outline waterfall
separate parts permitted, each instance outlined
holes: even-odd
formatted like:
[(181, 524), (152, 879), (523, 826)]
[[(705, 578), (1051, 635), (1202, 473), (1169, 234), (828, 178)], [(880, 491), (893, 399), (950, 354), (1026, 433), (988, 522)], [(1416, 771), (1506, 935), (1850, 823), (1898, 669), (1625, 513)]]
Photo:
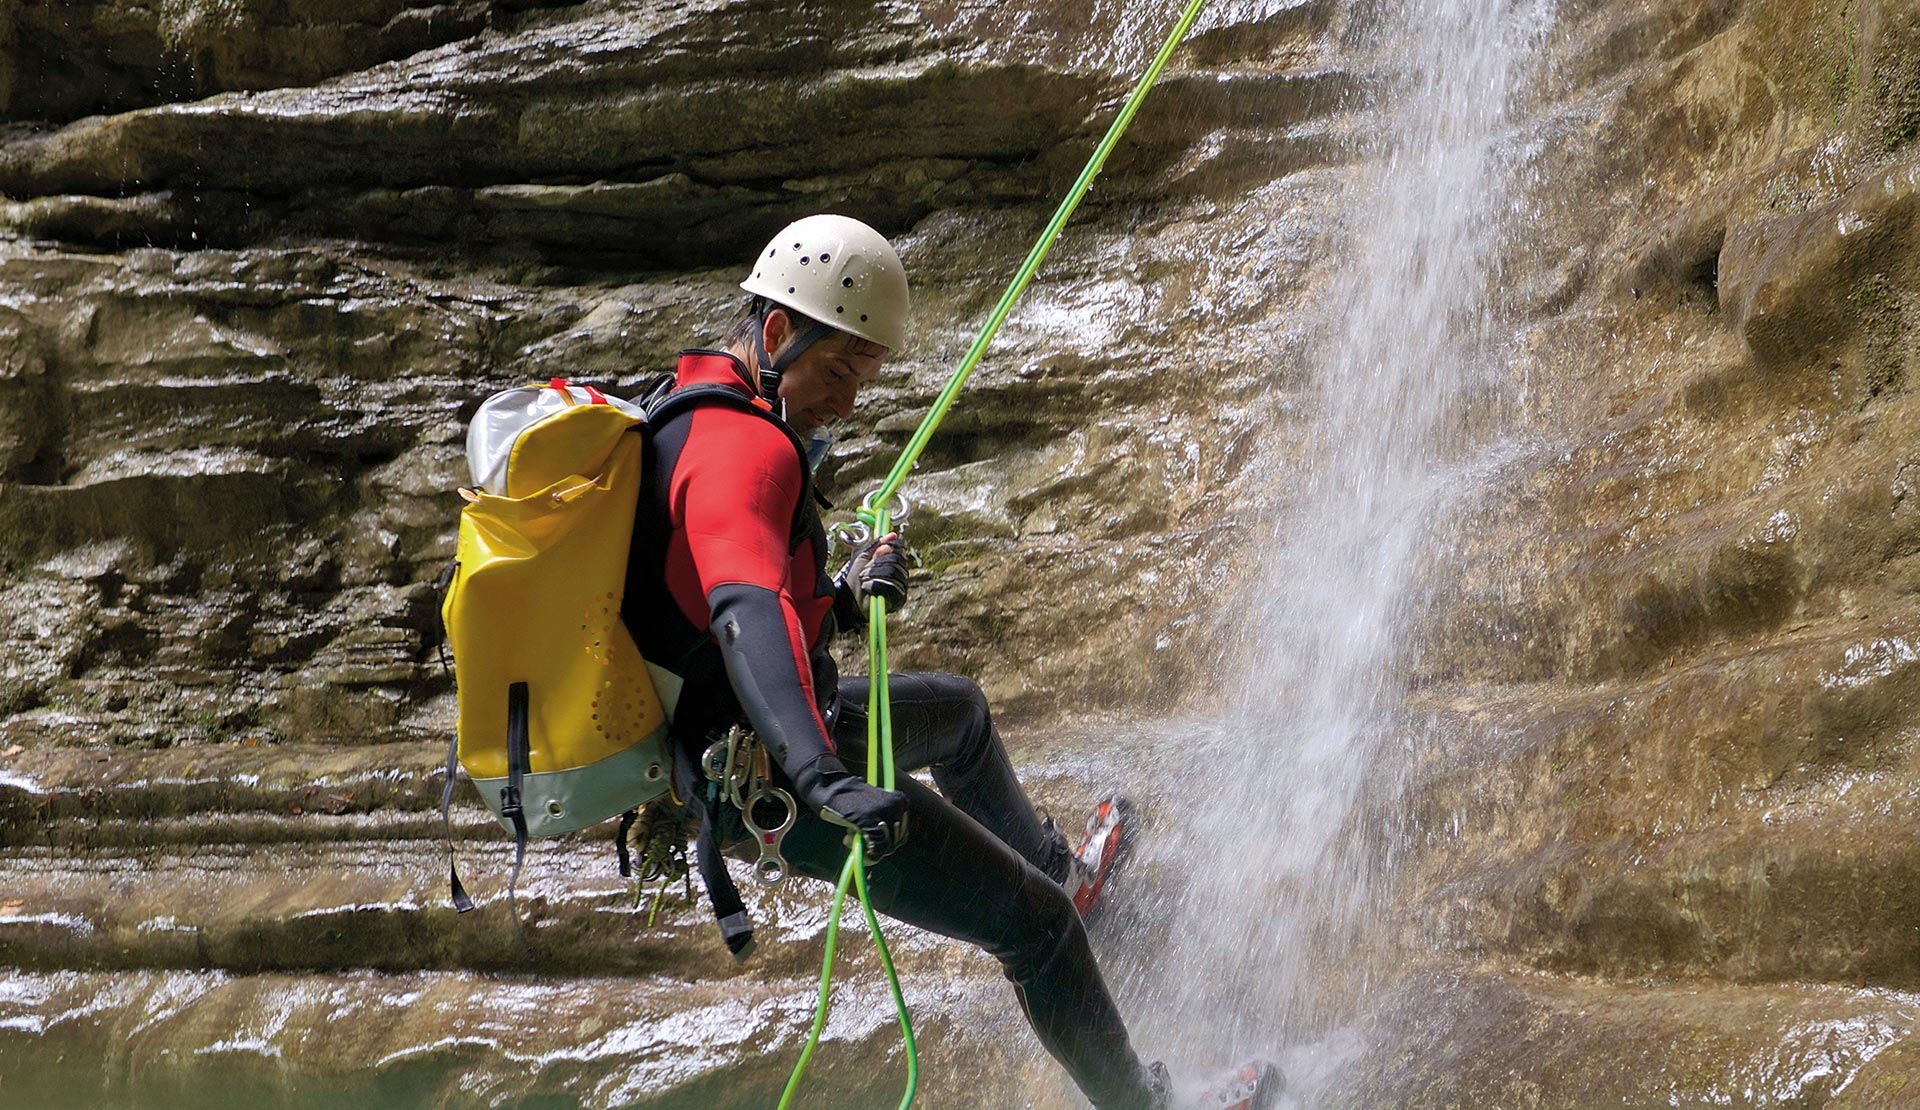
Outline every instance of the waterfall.
[(1424, 610), (1440, 584), (1432, 571), (1453, 508), (1472, 490), (1475, 458), (1487, 455), (1490, 438), (1468, 415), (1502, 386), (1487, 294), (1508, 196), (1507, 113), (1538, 30), (1531, 0), (1402, 0), (1375, 9), (1368, 48), (1386, 60), (1367, 115), (1372, 146), (1344, 218), (1344, 255), (1323, 303), (1284, 308), (1319, 321), (1309, 352), (1308, 443), (1272, 474), (1276, 499), (1268, 524), (1242, 524), (1262, 553), (1257, 569), (1234, 586), (1237, 652), (1223, 678), (1229, 701), (1195, 758), (1202, 771), (1182, 787), (1177, 840), (1177, 893), (1154, 907), (1162, 942), (1128, 977), (1147, 984), (1143, 1050), (1216, 1065), (1322, 1040), (1355, 1021), (1380, 975), (1375, 945), (1396, 852), (1398, 794), (1419, 722), (1402, 708)]

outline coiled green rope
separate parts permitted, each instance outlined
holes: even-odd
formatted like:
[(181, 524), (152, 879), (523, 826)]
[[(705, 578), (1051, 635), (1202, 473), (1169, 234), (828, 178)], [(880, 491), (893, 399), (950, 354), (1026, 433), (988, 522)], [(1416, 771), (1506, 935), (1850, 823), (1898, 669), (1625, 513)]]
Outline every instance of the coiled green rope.
[[(878, 537), (890, 531), (892, 502), (1016, 302), (1026, 288), (1173, 54), (1205, 6), (1206, 0), (1189, 0), (1182, 16), (1139, 81), (987, 321), (881, 486), (866, 498), (856, 516)], [(911, 1023), (891, 958), (867, 893), (864, 855), (859, 836), (851, 836), (851, 850), (838, 882), (829, 920), (816, 1012), (809, 1036), (779, 1104), (780, 1110), (788, 1110), (826, 1022), (840, 919), (849, 887), (855, 887), (877, 947), (897, 1011), (906, 1048), (908, 1079), (899, 1110), (910, 1108), (917, 1090), (918, 1063)], [(885, 605), (869, 606), (869, 705), (868, 781), (891, 791), (895, 785), (887, 662)]]

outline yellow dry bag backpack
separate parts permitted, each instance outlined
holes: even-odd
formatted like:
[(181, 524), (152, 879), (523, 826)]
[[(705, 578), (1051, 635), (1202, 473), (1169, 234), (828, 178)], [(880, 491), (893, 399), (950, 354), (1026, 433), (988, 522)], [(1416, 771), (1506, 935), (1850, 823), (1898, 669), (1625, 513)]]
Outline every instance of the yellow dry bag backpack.
[[(624, 814), (618, 845), (626, 874), (625, 834), (638, 808), (669, 792), (674, 776), (669, 722), (682, 684), (677, 675), (645, 660), (620, 616), (642, 473), (647, 426), (689, 406), (712, 402), (773, 419), (743, 393), (719, 384), (671, 389), (672, 375), (662, 376), (639, 405), (563, 380), (496, 393), (482, 404), (470, 424), (467, 448), (473, 485), (465, 488), (456, 559), (441, 576), (443, 625), (453, 654), (458, 720), (448, 759), (441, 817), (447, 822), (458, 769), (464, 767), (483, 799), (515, 839), (510, 908), (529, 837), (569, 833)], [(462, 913), (475, 908), (449, 859), (452, 902)], [(717, 916), (737, 909), (722, 867)], [(727, 941), (737, 954), (752, 936), (748, 929)]]
[[(480, 407), (469, 427), (468, 456), (474, 485), (464, 488), (457, 554), (443, 585), (442, 617), (455, 666), (458, 720), (443, 803), (450, 803), (456, 763), (464, 767), (482, 797), (517, 840), (511, 898), (529, 838), (575, 831), (629, 811), (667, 793), (673, 772), (667, 724), (679, 683), (671, 673), (646, 663), (619, 616), (642, 468), (644, 410), (596, 389), (555, 379), (549, 385), (498, 392)], [(473, 906), (452, 874), (454, 904), (463, 912)]]

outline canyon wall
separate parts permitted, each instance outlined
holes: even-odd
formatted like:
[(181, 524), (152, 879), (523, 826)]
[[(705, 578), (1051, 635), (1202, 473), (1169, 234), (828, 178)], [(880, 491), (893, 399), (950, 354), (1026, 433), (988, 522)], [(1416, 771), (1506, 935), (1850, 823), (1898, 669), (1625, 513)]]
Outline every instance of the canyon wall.
[[(0, 833), (0, 956), (12, 976), (0, 1061), (104, 1053), (112, 1090), (162, 1092), (197, 1075), (163, 1053), (261, 1028), (369, 1084), (456, 1103), (558, 1092), (595, 1104), (761, 1105), (795, 1033), (771, 1018), (682, 1069), (550, 1061), (626, 1022), (806, 995), (819, 912), (800, 894), (760, 906), (791, 943), (764, 969), (733, 970), (695, 906), (646, 933), (605, 871), (605, 837), (549, 848), (533, 901), (540, 960), (526, 965), (497, 907), (478, 925), (443, 909), (437, 763), (453, 716), (431, 581), (452, 553), (465, 417), (493, 389), (559, 375), (633, 387), (738, 318), (740, 263), (786, 220), (821, 209), (857, 214), (896, 239), (915, 283), (914, 333), (822, 475), (842, 505), (876, 483), (1098, 137), (1174, 12), (1088, 0), (1022, 13), (973, 2), (412, 0), (34, 0), (0, 11)], [(1344, 1105), (1897, 1104), (1917, 1059), (1920, 626), (1920, 12), (1902, 0), (1568, 0), (1557, 7), (1500, 156), (1521, 181), (1499, 242), (1492, 383), (1463, 419), (1504, 447), (1434, 560), (1408, 714), (1434, 722), (1408, 776), (1398, 942), (1416, 970), (1379, 1005), (1369, 1061), (1316, 1096)], [(979, 675), (1028, 765), (1082, 767), (1109, 720), (1124, 736), (1211, 711), (1242, 599), (1312, 423), (1311, 353), (1359, 191), (1377, 168), (1377, 111), (1400, 87), (1367, 3), (1222, 3), (1188, 41), (909, 486), (923, 568), (895, 638), (899, 664)], [(522, 1045), (523, 1075), (411, 1048), (480, 1034), (501, 973), (533, 968), (574, 982), (572, 1023)], [(950, 1035), (937, 1060), (1008, 1059), (1037, 1076), (1030, 1043), (969, 1031), (954, 1013), (1012, 1014), (984, 962), (909, 943), (927, 1000)], [(417, 991), (431, 1017), (318, 1047), (326, 1006), (376, 1013), (390, 991)], [(454, 821), (490, 895), (505, 876), (499, 834), (464, 800)], [(851, 1066), (822, 1080), (886, 1106), (893, 1081)], [(1042, 800), (1080, 800), (1095, 775), (1035, 771)], [(335, 998), (274, 1024), (260, 1016), (297, 990)], [(931, 1075), (933, 1095), (964, 1104), (977, 1075)], [(886, 1054), (882, 1012), (840, 1034)], [(181, 1001), (157, 1018), (126, 977)], [(754, 1058), (739, 1090), (716, 1077)]]

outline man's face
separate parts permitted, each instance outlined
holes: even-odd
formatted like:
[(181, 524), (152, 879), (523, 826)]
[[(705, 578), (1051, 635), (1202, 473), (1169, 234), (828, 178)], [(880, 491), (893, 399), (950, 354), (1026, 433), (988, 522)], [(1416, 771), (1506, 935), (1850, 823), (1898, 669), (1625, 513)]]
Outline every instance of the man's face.
[[(837, 332), (813, 344), (785, 371), (776, 395), (784, 404), (787, 423), (804, 439), (832, 422), (852, 415), (859, 389), (877, 378), (889, 352), (887, 348), (844, 332)], [(768, 314), (765, 337), (769, 352), (777, 352), (793, 334), (787, 315), (777, 310)]]

